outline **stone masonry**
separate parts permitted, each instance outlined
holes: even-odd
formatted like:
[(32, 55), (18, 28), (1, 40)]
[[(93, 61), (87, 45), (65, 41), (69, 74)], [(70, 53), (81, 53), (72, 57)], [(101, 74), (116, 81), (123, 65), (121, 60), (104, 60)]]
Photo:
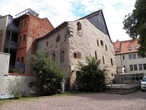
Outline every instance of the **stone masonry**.
[(68, 78), (70, 78), (70, 85), (71, 87), (76, 78), (76, 74), (78, 61), (85, 63), (85, 57), (88, 56), (93, 56), (101, 61), (101, 65), (100, 63), (101, 68), (102, 68), (106, 67), (108, 71), (107, 70), (106, 79), (107, 83), (114, 78), (114, 77), (116, 73), (116, 67), (114, 55), (114, 49), (111, 41), (109, 36), (97, 28), (88, 20), (88, 19), (84, 18), (82, 19), (70, 22), (65, 22), (49, 33), (45, 36), (37, 40), (37, 44), (36, 51), (41, 50), (48, 52), (48, 55), (54, 59), (55, 61), (60, 67), (67, 75)]

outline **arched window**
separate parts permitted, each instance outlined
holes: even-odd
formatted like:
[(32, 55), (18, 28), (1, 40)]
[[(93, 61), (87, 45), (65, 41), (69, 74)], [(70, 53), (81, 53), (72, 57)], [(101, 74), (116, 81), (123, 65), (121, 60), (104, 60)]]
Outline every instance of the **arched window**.
[(55, 61), (56, 57), (55, 52), (53, 52), (52, 56), (54, 61)]
[(81, 30), (82, 26), (81, 28), (81, 23), (79, 22), (77, 22), (77, 29), (78, 31)]
[(99, 46), (99, 41), (97, 39), (97, 46)]
[(58, 35), (56, 39), (56, 42), (59, 42), (60, 40), (60, 36)]
[(103, 64), (105, 64), (105, 60), (103, 55), (102, 58)]
[(113, 67), (113, 59), (111, 57), (111, 64)]
[(106, 44), (105, 47), (106, 52), (108, 49)]
[(97, 52), (95, 50), (95, 57), (97, 60)]
[(104, 45), (102, 40), (100, 40), (101, 46), (103, 46)]
[(65, 58), (65, 52), (63, 51), (61, 51), (60, 58), (60, 62), (64, 62)]
[(47, 40), (46, 45), (48, 48), (48, 42)]

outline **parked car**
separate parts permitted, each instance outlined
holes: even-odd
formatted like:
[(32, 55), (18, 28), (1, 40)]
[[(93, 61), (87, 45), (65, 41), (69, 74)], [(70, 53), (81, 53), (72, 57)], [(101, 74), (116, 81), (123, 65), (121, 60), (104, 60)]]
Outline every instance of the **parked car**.
[(141, 84), (140, 87), (141, 85), (141, 90), (146, 90), (146, 77), (144, 77), (142, 81), (141, 79)]

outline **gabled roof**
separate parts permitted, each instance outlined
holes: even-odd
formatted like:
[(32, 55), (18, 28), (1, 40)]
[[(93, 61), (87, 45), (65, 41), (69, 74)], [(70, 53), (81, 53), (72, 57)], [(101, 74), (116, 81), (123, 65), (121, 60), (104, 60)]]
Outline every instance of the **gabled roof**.
[(121, 54), (130, 53), (137, 52), (137, 48), (138, 49), (140, 45), (138, 43), (138, 39), (133, 40), (119, 41), (113, 42), (113, 44), (115, 52), (116, 55)]
[[(79, 19), (79, 20), (84, 19), (85, 19), (85, 18), (89, 20), (89, 22), (90, 22), (97, 28), (105, 34), (109, 36), (110, 40), (111, 40), (109, 32), (107, 26), (104, 16), (103, 11), (101, 10), (97, 10), (99, 11), (96, 11), (90, 14)], [(96, 18), (97, 19), (94, 18), (95, 16)]]

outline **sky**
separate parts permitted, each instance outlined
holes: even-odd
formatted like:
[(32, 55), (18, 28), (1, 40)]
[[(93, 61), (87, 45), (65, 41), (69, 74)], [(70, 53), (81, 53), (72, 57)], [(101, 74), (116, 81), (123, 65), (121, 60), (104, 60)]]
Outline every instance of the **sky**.
[(125, 17), (128, 13), (131, 13), (134, 8), (134, 7), (136, 0), (0, 0), (0, 15), (5, 15), (9, 14), (13, 16), (14, 16), (18, 13), (28, 8), (30, 8), (38, 13), (39, 13), (39, 17), (43, 18), (46, 17), (48, 18), (54, 27), (56, 27), (60, 24), (65, 21), (72, 21), (87, 15), (91, 13), (100, 9), (102, 9), (104, 14), (104, 15), (108, 28), (112, 41), (116, 41), (118, 40), (122, 41), (123, 40), (127, 40), (131, 38), (128, 36), (123, 28), (123, 23), (122, 23)]

